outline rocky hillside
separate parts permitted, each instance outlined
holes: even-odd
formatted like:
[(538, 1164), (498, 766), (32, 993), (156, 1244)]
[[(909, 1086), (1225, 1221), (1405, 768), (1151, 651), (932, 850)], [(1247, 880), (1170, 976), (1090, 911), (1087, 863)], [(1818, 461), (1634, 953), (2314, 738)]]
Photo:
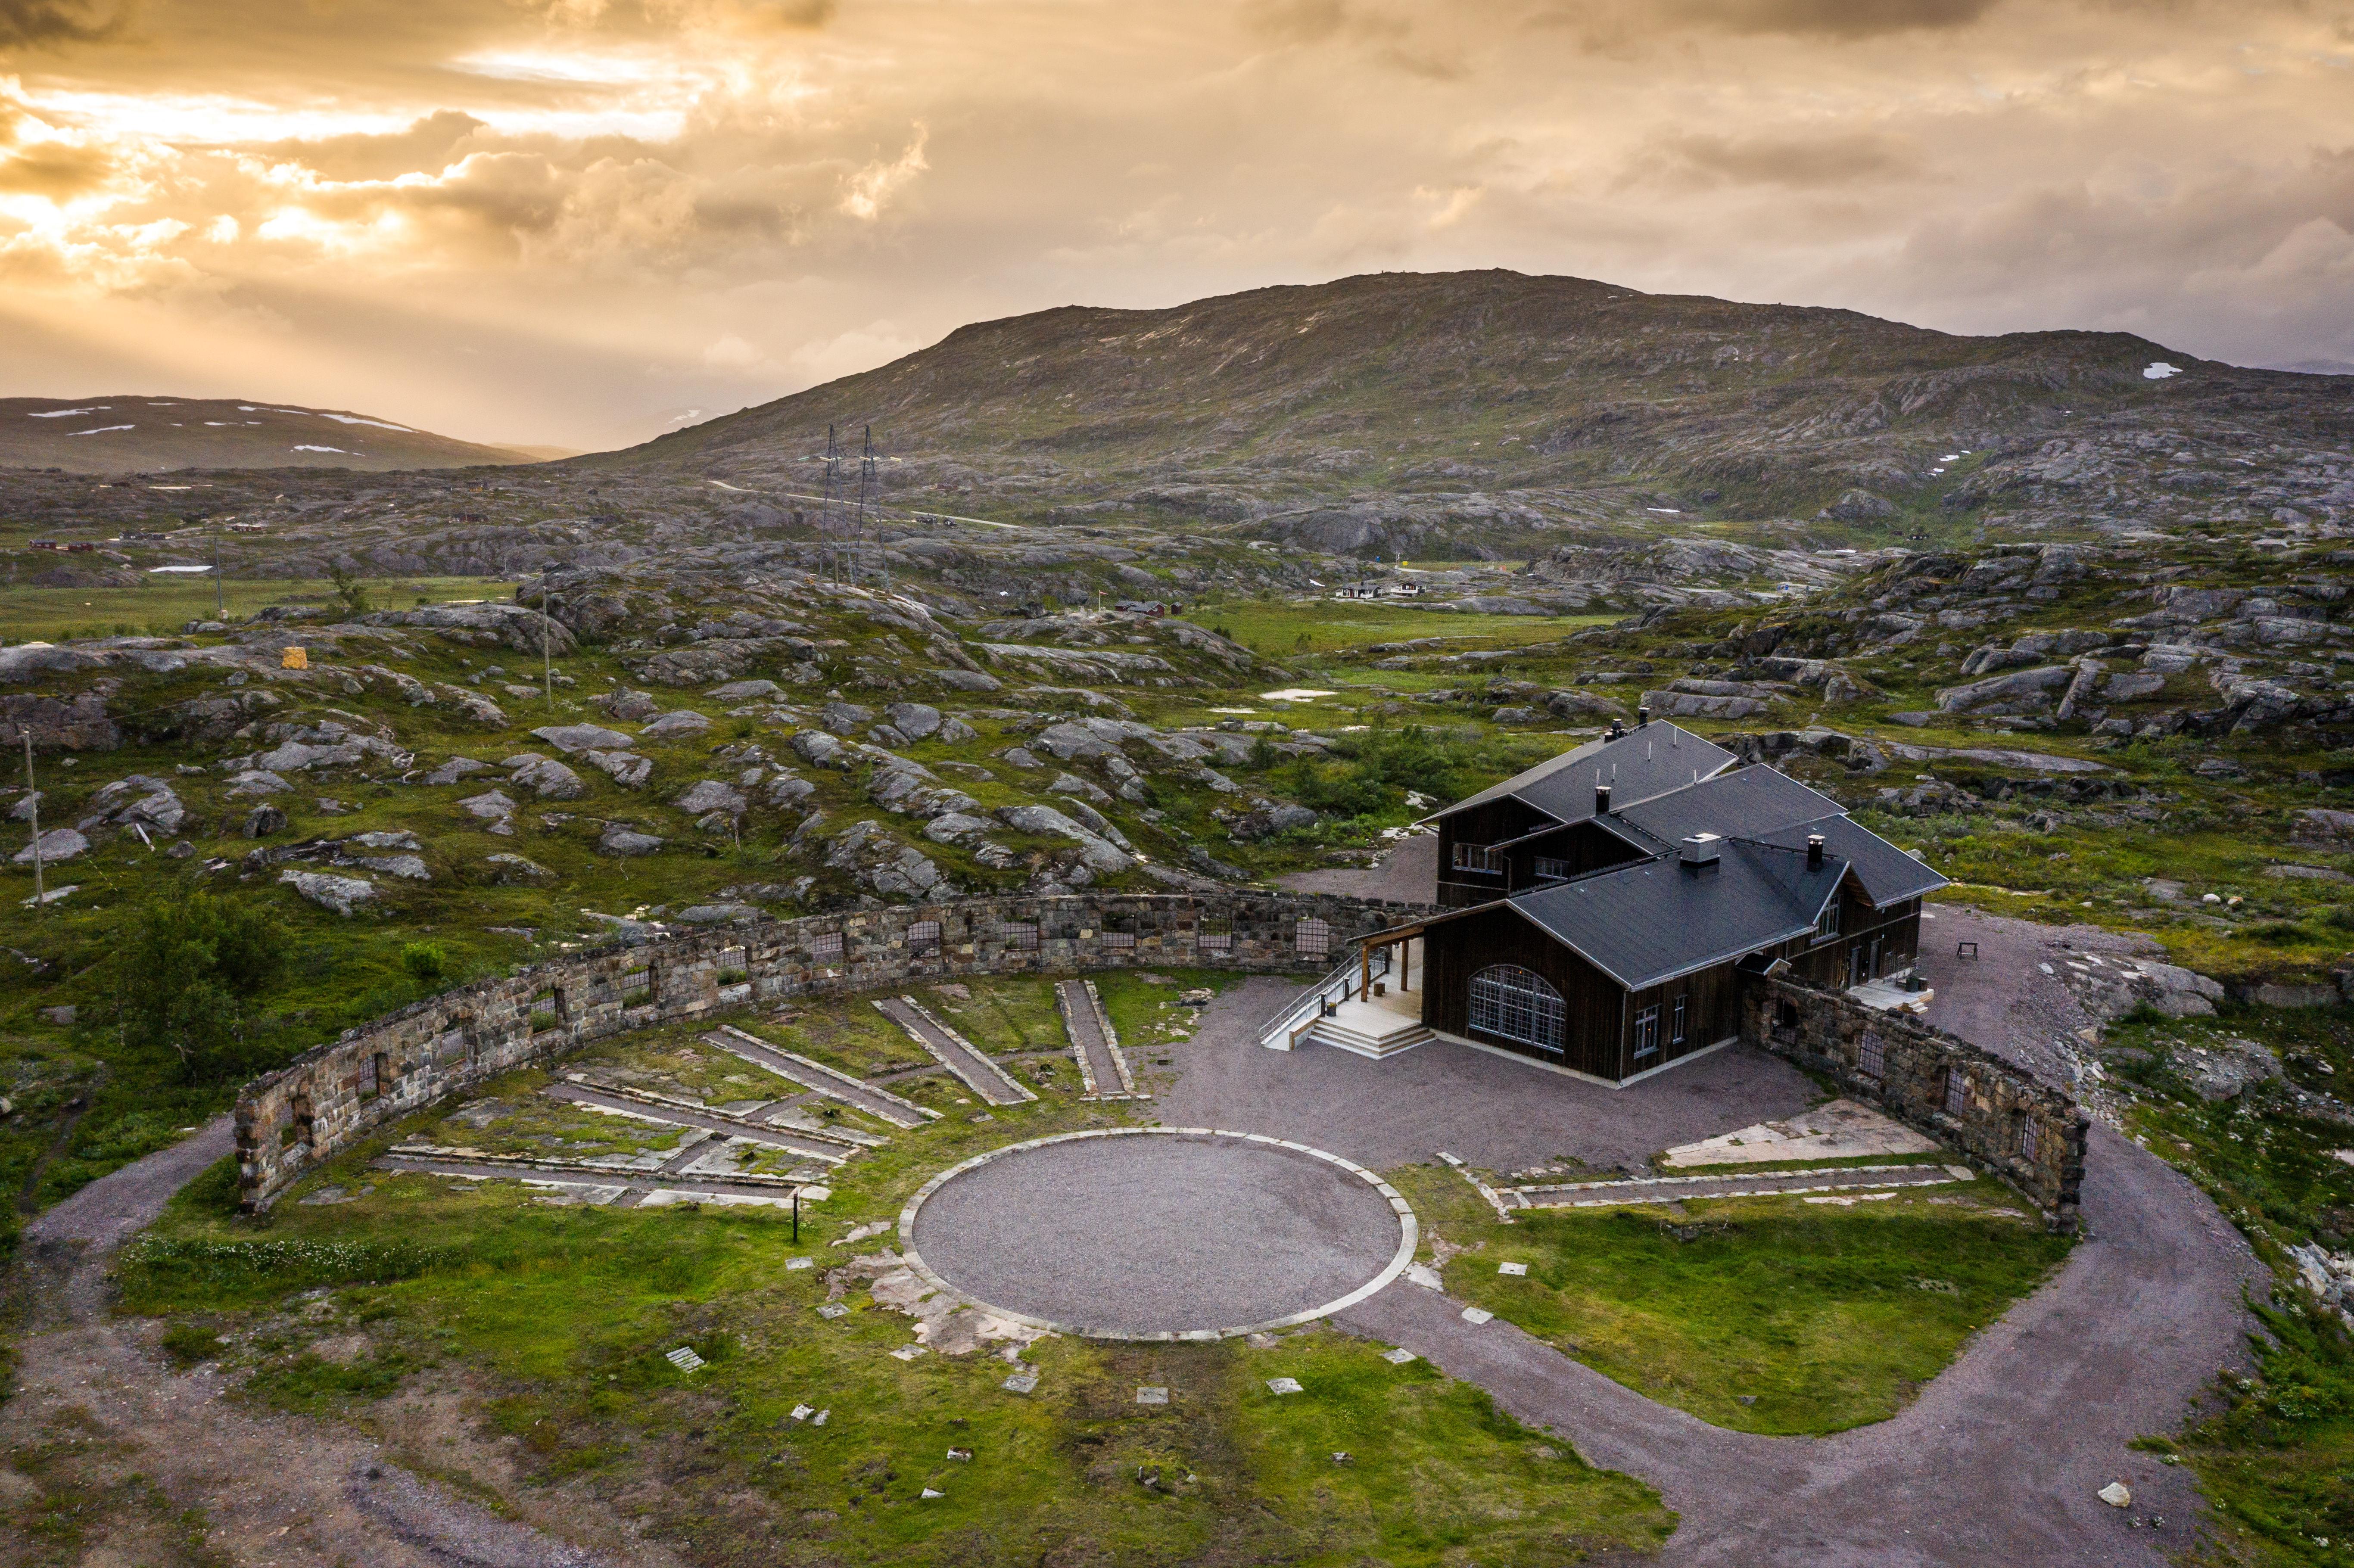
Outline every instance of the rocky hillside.
[(262, 403), (126, 394), (71, 400), (47, 398), (0, 398), (0, 466), (60, 469), (79, 474), (149, 473), (195, 469), (336, 468), (373, 471), (519, 463), (539, 455), (451, 439), (372, 416)]
[(2235, 369), (2126, 334), (2060, 332), (1963, 338), (1844, 312), (1653, 295), (1584, 280), (1491, 272), (1365, 275), (1326, 285), (1267, 289), (1157, 312), (1067, 308), (970, 326), (894, 364), (583, 463), (593, 471), (689, 473), (796, 494), (817, 492), (826, 426), (875, 429), (888, 495), (902, 506), (1047, 521), (1186, 521), (1363, 555), (1524, 554), (1549, 531), (1622, 536), (1712, 521), (1823, 524), (1888, 544), (1981, 521), (2127, 527), (2222, 493), (2281, 486), (2274, 460), (2340, 447), (2354, 434), (2354, 379)]

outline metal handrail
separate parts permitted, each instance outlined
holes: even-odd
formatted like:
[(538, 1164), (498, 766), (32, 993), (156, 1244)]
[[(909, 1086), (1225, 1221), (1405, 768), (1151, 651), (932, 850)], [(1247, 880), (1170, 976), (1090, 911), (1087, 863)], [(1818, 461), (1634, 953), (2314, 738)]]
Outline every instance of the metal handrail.
[[(1364, 960), (1353, 954), (1332, 971), (1304, 992), (1278, 1016), (1278, 1021), (1262, 1032), (1258, 1044), (1268, 1048), (1290, 1049), (1296, 1044), (1299, 1034), (1323, 1015), (1329, 1006), (1350, 1001), (1368, 973)], [(1387, 977), (1393, 966), (1390, 948), (1378, 948), (1371, 962), (1370, 976), (1375, 978)], [(1278, 1048), (1274, 1043), (1280, 1037), (1285, 1043)]]

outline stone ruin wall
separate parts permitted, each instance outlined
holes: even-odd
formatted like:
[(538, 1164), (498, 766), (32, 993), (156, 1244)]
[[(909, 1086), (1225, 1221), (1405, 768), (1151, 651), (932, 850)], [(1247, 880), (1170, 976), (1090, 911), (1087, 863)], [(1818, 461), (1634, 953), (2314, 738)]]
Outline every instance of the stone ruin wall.
[[(451, 991), (359, 1026), (242, 1089), (235, 1111), (242, 1205), (264, 1210), (298, 1177), (383, 1124), (518, 1067), (555, 1060), (582, 1044), (625, 1031), (799, 997), (841, 994), (971, 975), (1063, 972), (1129, 967), (1207, 967), (1247, 971), (1330, 969), (1355, 938), (1392, 926), (1423, 906), (1330, 895), (1243, 892), (1205, 895), (1099, 894), (982, 898), (751, 923), (572, 955)], [(1326, 952), (1301, 951), (1300, 922), (1316, 917), (1330, 927)]]
[[(2010, 1183), (2035, 1202), (2055, 1230), (2075, 1230), (2089, 1119), (2073, 1097), (1972, 1044), (1903, 1014), (1871, 1010), (1843, 994), (1782, 980), (1748, 978), (1744, 988), (1743, 1039), (1812, 1072), (1831, 1077), (1848, 1097), (1868, 1103), (1963, 1155), (1969, 1163)], [(1866, 1034), (1878, 1041), (1882, 1071), (1874, 1077), (1864, 1066)], [(1963, 1075), (1962, 1109), (1947, 1110), (1949, 1074)]]

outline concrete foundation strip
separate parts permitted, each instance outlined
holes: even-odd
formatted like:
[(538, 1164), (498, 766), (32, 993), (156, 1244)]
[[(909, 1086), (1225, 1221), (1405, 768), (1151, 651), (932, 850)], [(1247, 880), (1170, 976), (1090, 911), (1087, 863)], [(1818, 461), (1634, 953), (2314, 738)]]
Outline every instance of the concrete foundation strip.
[(1082, 1082), (1082, 1100), (1092, 1100), (1099, 1097), (1099, 1087), (1082, 1032), (1071, 1001), (1071, 981), (1057, 983), (1055, 992), (1058, 1010), (1063, 1019)]
[[(578, 1075), (567, 1075), (567, 1082), (549, 1086), (542, 1092), (554, 1098), (674, 1126), (703, 1127), (836, 1164), (857, 1154), (859, 1146), (875, 1147), (888, 1141), (870, 1135), (842, 1136), (790, 1128), (640, 1091), (626, 1091), (581, 1081)], [(704, 1127), (709, 1120), (722, 1123), (722, 1129)]]
[[(989, 1104), (1002, 1106), (1035, 1100), (1035, 1095), (970, 1043), (910, 996), (903, 995), (894, 1000), (915, 1015), (913, 1020), (893, 1010), (891, 1002), (878, 1000), (872, 1003), (883, 1015), (896, 1023), (939, 1063)], [(970, 1058), (972, 1069), (960, 1065), (956, 1057), (960, 1054)], [(927, 1036), (926, 1028), (935, 1033), (938, 1038)], [(991, 1079), (1002, 1093), (992, 1092)]]
[[(1694, 1181), (1712, 1179), (1679, 1178), (1508, 1189), (1507, 1193), (1525, 1208), (1573, 1208), (1675, 1202), (1683, 1201), (1781, 1196), (1936, 1185), (1972, 1181), (1976, 1174), (1962, 1167), (1904, 1165), (1842, 1168), (1834, 1170), (1773, 1173), (1755, 1179), (1766, 1184), (1701, 1193), (1682, 1190)], [(1583, 1197), (1550, 1196), (1574, 1192), (1587, 1193)]]
[(723, 1025), (702, 1037), (704, 1041), (821, 1095), (844, 1102), (906, 1128), (918, 1128), (930, 1119), (937, 1119), (942, 1114), (831, 1066), (769, 1043), (731, 1025)]
[[(1203, 1342), (1293, 1327), (1331, 1316), (1375, 1295), (1410, 1266), (1419, 1242), (1418, 1221), (1407, 1201), (1376, 1173), (1341, 1156), (1298, 1142), (1259, 1134), (1204, 1128), (1131, 1127), (1087, 1129), (1022, 1141), (977, 1155), (935, 1175), (912, 1195), (899, 1215), (897, 1224), (902, 1259), (924, 1282), (948, 1298), (1004, 1320), (1076, 1337), (1130, 1342)], [(938, 1190), (960, 1175), (1008, 1156), (1055, 1144), (1097, 1139), (1153, 1136), (1230, 1139), (1292, 1151), (1329, 1163), (1366, 1182), (1388, 1202), (1400, 1227), (1400, 1245), (1392, 1258), (1374, 1277), (1336, 1300), (1278, 1319), (1248, 1324), (1183, 1330), (1135, 1332), (1071, 1324), (1005, 1309), (974, 1298), (940, 1277), (921, 1257), (913, 1241), (914, 1224), (924, 1203)]]
[[(1136, 1093), (1134, 1080), (1092, 980), (1064, 980), (1055, 985), (1055, 997), (1083, 1080), (1083, 1099), (1108, 1100), (1144, 1097)], [(1119, 1086), (1116, 1089), (1107, 1088), (1096, 1070), (1093, 1060), (1098, 1049), (1116, 1075)]]
[(1438, 1150), (1437, 1158), (1462, 1175), (1497, 1213), (1500, 1223), (1508, 1224), (1513, 1223), (1510, 1208), (1502, 1196), (1475, 1173), (1458, 1158), (1444, 1150)]
[(748, 1174), (725, 1178), (678, 1178), (653, 1171), (628, 1171), (535, 1162), (518, 1157), (472, 1155), (458, 1158), (395, 1151), (374, 1161), (378, 1169), (477, 1179), (512, 1179), (532, 1184), (582, 1189), (647, 1187), (646, 1198), (667, 1190), (692, 1198), (757, 1198), (787, 1201), (798, 1191), (805, 1194), (826, 1190), (805, 1181)]
[(1131, 1070), (1115, 1027), (1103, 1005), (1095, 982), (1090, 977), (1081, 981), (1088, 1000), (1090, 1008), (1120, 1082), (1121, 1092), (1130, 1097), (1151, 1097), (1138, 1093)]

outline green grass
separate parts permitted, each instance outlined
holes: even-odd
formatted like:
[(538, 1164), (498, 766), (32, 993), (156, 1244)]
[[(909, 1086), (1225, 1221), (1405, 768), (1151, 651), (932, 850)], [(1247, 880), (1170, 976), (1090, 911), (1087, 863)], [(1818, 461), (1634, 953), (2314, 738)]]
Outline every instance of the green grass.
[(1373, 643), (1441, 636), (1460, 640), (1459, 648), (1503, 647), (1559, 639), (1585, 626), (1608, 623), (1617, 616), (1556, 617), (1492, 615), (1409, 607), (1386, 602), (1320, 599), (1239, 601), (1189, 609), (1187, 618), (1197, 624), (1223, 630), (1235, 641), (1263, 654), (1278, 658), (1351, 650)]
[[(852, 1285), (847, 1318), (820, 1319), (828, 1268), (848, 1255), (824, 1244), (861, 1218), (890, 1212), (925, 1175), (977, 1149), (1104, 1119), (1103, 1110), (1055, 1095), (979, 1126), (960, 1117), (910, 1133), (850, 1168), (795, 1246), (781, 1216), (737, 1210), (624, 1212), (546, 1206), (520, 1185), (368, 1171), (375, 1192), (332, 1208), (283, 1203), (262, 1223), (236, 1218), (219, 1171), (190, 1187), (117, 1269), (129, 1309), (171, 1317), (168, 1345), (189, 1357), (223, 1360), (245, 1397), (305, 1414), (367, 1417), (414, 1372), (466, 1379), (489, 1427), (512, 1436), (522, 1485), (569, 1482), (619, 1499), (700, 1561), (896, 1564), (1274, 1561), (1307, 1564), (1548, 1564), (1655, 1548), (1673, 1524), (1652, 1493), (1501, 1415), (1486, 1394), (1417, 1362), (1394, 1368), (1372, 1344), (1320, 1330), (1289, 1336), (1277, 1345), (1120, 1346), (1051, 1338), (1026, 1351), (1042, 1382), (1026, 1398), (999, 1387), (1010, 1369), (993, 1354), (894, 1360), (912, 1324)], [(363, 1149), (313, 1177), (355, 1186)], [(709, 1363), (688, 1376), (663, 1359), (684, 1343)], [(411, 1464), (400, 1426), (385, 1406), (388, 1457)], [(1170, 1387), (1170, 1406), (1137, 1406), (1135, 1388)], [(801, 1404), (831, 1412), (823, 1428), (790, 1417)], [(1278, 1398), (1266, 1380), (1295, 1376), (1306, 1393)], [(797, 1252), (821, 1266), (787, 1271)]]
[(991, 1054), (1069, 1050), (1071, 1043), (1061, 1019), (1055, 995), (1055, 980), (1042, 977), (1012, 976), (1008, 977), (977, 977), (954, 983), (968, 993), (962, 1000), (936, 986), (917, 993), (917, 1001), (981, 1050)]
[[(115, 633), (176, 635), (187, 621), (215, 617), (216, 584), (208, 577), (149, 577), (135, 588), (0, 587), (0, 639), (10, 642)], [(511, 599), (514, 585), (505, 581), (456, 577), (362, 578), (376, 609), (411, 609), (420, 598), (433, 603), (462, 599)], [(229, 616), (242, 618), (272, 604), (327, 604), (333, 599), (333, 583), (304, 579), (225, 580), (217, 587)], [(59, 564), (71, 564), (75, 557), (58, 556)]]
[[(1991, 1322), (2064, 1259), (2069, 1243), (2049, 1234), (2017, 1195), (1989, 1181), (1943, 1187), (1844, 1208), (1786, 1200), (1693, 1201), (1671, 1210), (1523, 1212), (1501, 1226), (1458, 1173), (1420, 1166), (1391, 1176), (1450, 1245), (1472, 1248), (1443, 1269), (1450, 1293), (1484, 1307), (1633, 1390), (1724, 1427), (1766, 1434), (1821, 1434), (1891, 1417), (1956, 1356), (1968, 1336)], [(1526, 1277), (1499, 1275), (1498, 1263), (1526, 1262)]]

